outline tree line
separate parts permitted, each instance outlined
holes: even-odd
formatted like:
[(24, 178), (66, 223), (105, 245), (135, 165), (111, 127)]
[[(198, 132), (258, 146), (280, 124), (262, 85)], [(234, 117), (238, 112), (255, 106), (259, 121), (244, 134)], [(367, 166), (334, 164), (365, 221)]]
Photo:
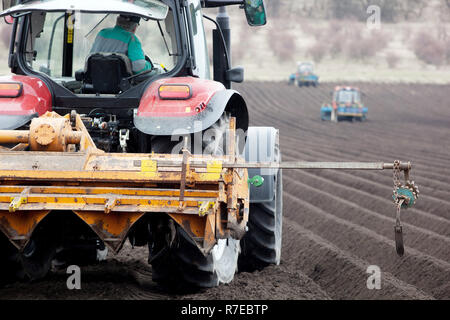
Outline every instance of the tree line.
[[(385, 22), (394, 22), (420, 19), (425, 8), (429, 5), (430, 1), (422, 0), (294, 0), (266, 0), (265, 3), (268, 14), (275, 18), (279, 17), (288, 16), (291, 18), (300, 17), (331, 19), (349, 19), (361, 21), (365, 21), (368, 17), (367, 8), (372, 5), (378, 6), (381, 10), (381, 19)], [(450, 8), (450, 0), (441, 0), (444, 1)]]

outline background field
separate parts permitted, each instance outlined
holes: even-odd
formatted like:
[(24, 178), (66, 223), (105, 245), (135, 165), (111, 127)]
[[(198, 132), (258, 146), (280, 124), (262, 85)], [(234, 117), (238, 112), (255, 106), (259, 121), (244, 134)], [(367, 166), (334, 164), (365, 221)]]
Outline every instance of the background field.
[[(314, 0), (265, 0), (268, 17), (267, 26), (260, 28), (248, 27), (242, 12), (238, 7), (229, 7), (228, 12), (232, 19), (232, 50), (233, 64), (245, 66), (247, 80), (282, 81), (294, 72), (298, 61), (314, 61), (319, 75), (322, 81), (354, 81), (444, 83), (450, 83), (450, 15), (449, 2), (444, 0)], [(369, 5), (378, 5), (381, 10), (380, 29), (371, 29), (367, 27), (367, 21), (372, 15), (366, 11)], [(206, 13), (214, 18), (217, 14), (217, 9), (208, 9)], [(206, 22), (207, 29), (213, 28), (213, 24)]]
[[(45, 280), (35, 283), (17, 283), (0, 290), (0, 299), (311, 299), (450, 299), (450, 98), (450, 11), (447, 0), (394, 0), (380, 1), (328, 0), (267, 0), (268, 24), (265, 28), (250, 28), (238, 8), (230, 8), (232, 32), (233, 64), (245, 66), (247, 82), (233, 86), (247, 99), (252, 126), (273, 126), (279, 129), (283, 160), (329, 161), (379, 161), (392, 162), (396, 159), (413, 162), (412, 176), (422, 192), (417, 205), (403, 213), (406, 253), (402, 259), (395, 254), (394, 233), (395, 211), (392, 199), (392, 172), (336, 171), (284, 171), (284, 203), (283, 244), (281, 266), (270, 266), (261, 272), (237, 274), (233, 282), (210, 290), (178, 295), (166, 291), (151, 281), (151, 268), (147, 263), (147, 248), (131, 248), (128, 242), (120, 254), (99, 265), (83, 268), (81, 291), (69, 291), (66, 286), (67, 274), (63, 271), (54, 271)], [(338, 124), (320, 121), (319, 106), (330, 99), (330, 93), (336, 85), (357, 85), (365, 93), (364, 102), (369, 109), (368, 122), (342, 122)], [(295, 69), (297, 61), (314, 61), (321, 81), (319, 88), (301, 88), (286, 85), (288, 77)], [(380, 30), (369, 30), (366, 23), (367, 15), (365, 10), (370, 3), (376, 3), (383, 7)], [(7, 73), (8, 26), (0, 23), (0, 74)], [(378, 265), (382, 272), (382, 290), (367, 290), (368, 265)], [(215, 18), (217, 9), (204, 11)], [(347, 5), (349, 10), (340, 10), (336, 4)], [(212, 25), (205, 21), (209, 37)]]
[[(369, 109), (369, 120), (364, 123), (341, 122), (337, 124), (321, 121), (319, 115), (320, 103), (327, 101), (335, 83), (325, 83), (316, 88), (300, 88), (277, 82), (250, 82), (234, 87), (243, 94), (249, 105), (252, 125), (276, 127), (280, 129), (281, 146), (284, 160), (331, 161), (411, 161), (413, 165), (412, 177), (420, 187), (421, 195), (415, 208), (403, 212), (406, 252), (405, 256), (401, 258), (395, 254), (394, 235), (395, 211), (392, 199), (392, 172), (334, 171), (284, 171), (284, 212), (282, 262), (280, 266), (272, 266), (260, 272), (237, 274), (232, 284), (193, 294), (177, 295), (166, 292), (151, 281), (151, 268), (147, 263), (147, 249), (139, 248), (132, 249), (128, 243), (120, 254), (97, 266), (83, 268), (82, 290), (75, 292), (66, 289), (67, 276), (64, 271), (53, 272), (48, 279), (37, 283), (11, 285), (0, 291), (0, 299), (220, 299), (450, 299), (450, 170), (448, 166), (450, 155), (450, 107), (448, 97), (449, 85), (357, 83), (366, 94), (365, 102)], [(366, 269), (369, 265), (378, 265), (382, 272), (382, 290), (368, 290)]]

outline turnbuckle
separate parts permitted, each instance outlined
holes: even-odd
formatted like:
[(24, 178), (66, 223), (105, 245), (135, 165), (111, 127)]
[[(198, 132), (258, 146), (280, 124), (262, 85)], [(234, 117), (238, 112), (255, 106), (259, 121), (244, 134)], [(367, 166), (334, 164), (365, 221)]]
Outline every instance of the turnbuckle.
[(400, 215), (401, 213), (401, 208), (403, 204), (404, 200), (405, 199), (402, 199), (398, 201), (397, 206), (396, 219), (396, 223), (394, 228), (395, 234), (395, 239), (396, 251), (399, 256), (403, 256), (404, 254), (404, 249), (403, 232), (402, 228)]
[(419, 191), (417, 187), (414, 182), (409, 180), (409, 169), (404, 171), (405, 179), (404, 185), (400, 181), (400, 161), (395, 161), (393, 168), (393, 178), (394, 182), (393, 199), (396, 206), (396, 221), (394, 229), (395, 235), (395, 239), (396, 251), (399, 256), (403, 256), (405, 251), (404, 248), (403, 231), (401, 223), (401, 210), (402, 208), (406, 209), (412, 207), (415, 203), (419, 195)]

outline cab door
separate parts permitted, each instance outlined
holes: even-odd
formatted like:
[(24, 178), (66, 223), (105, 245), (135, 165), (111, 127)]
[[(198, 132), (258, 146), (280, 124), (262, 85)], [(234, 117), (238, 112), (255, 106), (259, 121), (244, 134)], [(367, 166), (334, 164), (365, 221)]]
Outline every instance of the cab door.
[(194, 76), (204, 79), (211, 79), (210, 74), (210, 70), (209, 57), (206, 39), (203, 22), (203, 17), (200, 0), (188, 0), (187, 14), (189, 15), (191, 23), (191, 29), (190, 35), (192, 38), (192, 45), (191, 52), (194, 56), (195, 66), (192, 71)]

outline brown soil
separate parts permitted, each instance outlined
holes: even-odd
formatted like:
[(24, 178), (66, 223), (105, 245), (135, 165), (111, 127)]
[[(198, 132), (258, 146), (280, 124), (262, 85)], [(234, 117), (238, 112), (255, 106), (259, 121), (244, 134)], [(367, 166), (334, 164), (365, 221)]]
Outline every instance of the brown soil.
[[(235, 87), (247, 100), (251, 115), (251, 125), (278, 127), (280, 131), (283, 160), (330, 161), (377, 161), (392, 162), (396, 159), (413, 162), (413, 178), (420, 187), (421, 195), (417, 205), (403, 213), (406, 253), (402, 258), (396, 256), (393, 235), (395, 213), (392, 198), (392, 172), (346, 171), (317, 170), (313, 171), (285, 170), (284, 175), (284, 213), (282, 261), (280, 266), (272, 266), (256, 273), (238, 273), (231, 284), (184, 295), (169, 293), (151, 281), (151, 268), (147, 264), (147, 248), (132, 248), (127, 244), (118, 256), (111, 256), (105, 263), (82, 269), (82, 291), (69, 291), (66, 287), (67, 276), (64, 271), (52, 272), (47, 279), (34, 283), (15, 283), (0, 290), (0, 299), (258, 299), (450, 299), (450, 108), (448, 97), (450, 86), (442, 85), (383, 84), (363, 83), (358, 84), (365, 94), (364, 101), (369, 108), (368, 122), (341, 122), (337, 124), (320, 121), (319, 106), (330, 99), (330, 93), (336, 84), (322, 84), (317, 88), (300, 88), (282, 83), (264, 83), (250, 82)], [(368, 290), (366, 284), (369, 275), (365, 272), (370, 264), (380, 266), (382, 273), (382, 290)]]

